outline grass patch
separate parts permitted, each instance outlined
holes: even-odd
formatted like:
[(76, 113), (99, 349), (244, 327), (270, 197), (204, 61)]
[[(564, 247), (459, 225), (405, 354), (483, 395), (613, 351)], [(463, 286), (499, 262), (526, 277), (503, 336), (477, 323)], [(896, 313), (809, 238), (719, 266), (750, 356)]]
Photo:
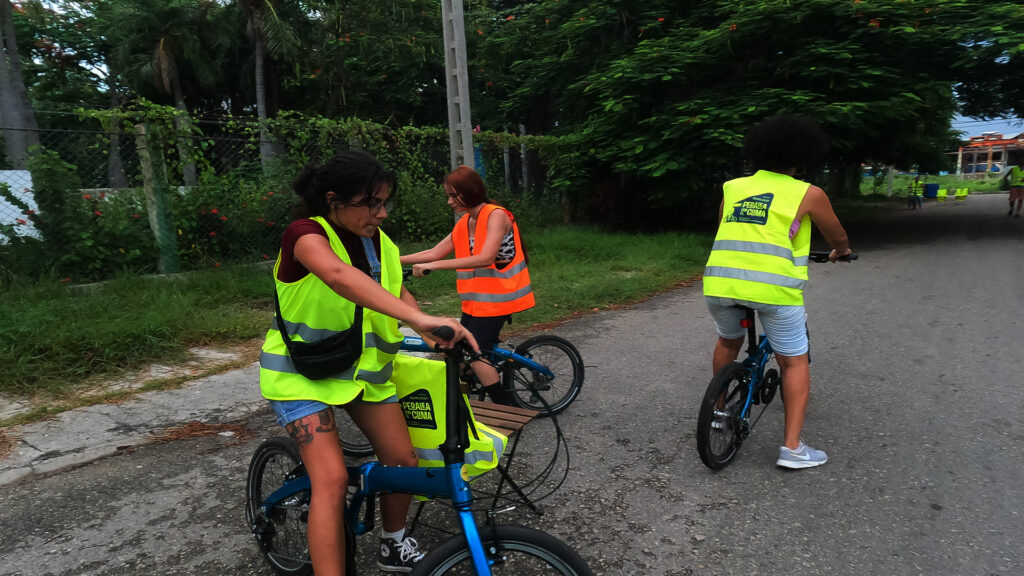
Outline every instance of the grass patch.
[[(151, 363), (169, 363), (183, 360), (191, 346), (260, 338), (269, 326), (273, 308), (272, 283), (269, 267), (249, 266), (161, 277), (125, 277), (86, 289), (48, 284), (14, 286), (0, 298), (0, 311), (9, 321), (0, 326), (0, 392), (23, 396), (56, 397), (65, 408), (95, 402), (95, 397), (75, 398), (75, 392), (87, 389), (99, 378), (113, 378)], [(527, 238), (531, 273), (538, 306), (515, 317), (519, 326), (553, 321), (600, 307), (633, 301), (670, 288), (702, 271), (712, 239), (708, 235), (677, 233), (650, 235), (606, 234), (594, 229), (562, 228), (531, 233)], [(410, 281), (409, 286), (428, 313), (455, 316), (460, 314), (453, 272), (440, 272)], [(117, 400), (119, 392), (100, 401)], [(403, 246), (405, 253), (417, 248)]]
[(101, 285), (75, 288), (49, 285), (17, 286), (4, 293), (0, 303), (0, 313), (9, 320), (0, 327), (0, 391), (22, 395), (59, 395), (82, 381), (121, 374), (153, 362), (174, 362), (184, 358), (189, 347), (208, 343), (255, 338), (266, 331), (272, 302), (271, 281), (266, 267), (241, 267), (232, 269), (199, 272), (167, 277), (123, 277)]

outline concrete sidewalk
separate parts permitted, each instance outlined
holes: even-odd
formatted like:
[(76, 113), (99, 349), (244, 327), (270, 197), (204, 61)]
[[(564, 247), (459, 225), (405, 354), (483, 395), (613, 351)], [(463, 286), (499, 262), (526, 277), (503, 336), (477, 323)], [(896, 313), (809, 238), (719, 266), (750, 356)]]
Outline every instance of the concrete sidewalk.
[(196, 421), (206, 424), (216, 424), (235, 420), (266, 406), (266, 401), (260, 396), (258, 362), (248, 366), (192, 381), (177, 389), (146, 392), (117, 403), (92, 405), (64, 412), (46, 420), (7, 428), (4, 432), (13, 445), (11, 453), (0, 460), (0, 486), (37, 476), (43, 476), (85, 464), (128, 448), (153, 441), (155, 434)]

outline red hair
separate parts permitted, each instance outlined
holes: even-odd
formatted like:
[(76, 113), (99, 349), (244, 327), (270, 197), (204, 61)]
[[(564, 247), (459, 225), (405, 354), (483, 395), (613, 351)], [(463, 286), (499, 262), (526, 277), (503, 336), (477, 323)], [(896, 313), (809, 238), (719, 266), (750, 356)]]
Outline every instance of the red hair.
[(493, 203), (487, 196), (484, 181), (476, 171), (465, 165), (460, 165), (444, 178), (444, 186), (451, 188), (457, 201), (464, 206), (471, 208), (484, 203)]

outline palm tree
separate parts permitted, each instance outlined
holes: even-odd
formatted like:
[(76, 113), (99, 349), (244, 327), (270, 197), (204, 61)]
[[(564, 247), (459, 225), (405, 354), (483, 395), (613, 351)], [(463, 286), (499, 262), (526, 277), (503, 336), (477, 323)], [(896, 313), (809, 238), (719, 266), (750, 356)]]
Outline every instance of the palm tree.
[(209, 52), (201, 38), (208, 11), (216, 6), (211, 0), (107, 0), (97, 7), (96, 14), (105, 23), (110, 42), (116, 48), (112, 59), (117, 68), (125, 71), (127, 83), (141, 94), (146, 94), (146, 85), (155, 86), (159, 93), (172, 99), (174, 107), (182, 113), (175, 118), (175, 125), (179, 135), (178, 144), (185, 186), (193, 186), (198, 182), (191, 138), (193, 127), (183, 85), (183, 68), (200, 85), (213, 85), (217, 83), (218, 73)]
[(0, 128), (2, 128), (7, 157), (16, 169), (25, 169), (29, 148), (39, 143), (37, 126), (22, 74), (21, 62), (16, 40), (13, 18), (13, 9), (10, 0), (0, 0)]

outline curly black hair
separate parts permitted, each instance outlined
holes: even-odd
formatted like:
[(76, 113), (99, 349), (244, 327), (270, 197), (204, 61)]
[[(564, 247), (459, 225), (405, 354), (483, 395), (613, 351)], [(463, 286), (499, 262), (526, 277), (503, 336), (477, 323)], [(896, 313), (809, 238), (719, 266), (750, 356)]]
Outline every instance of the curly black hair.
[(762, 169), (781, 172), (796, 168), (811, 168), (820, 163), (826, 156), (830, 143), (830, 138), (814, 119), (805, 116), (789, 115), (781, 115), (768, 118), (751, 128), (746, 134), (743, 147), (743, 153), (751, 162), (754, 169)]
[(350, 150), (336, 155), (321, 166), (311, 162), (305, 166), (294, 182), (293, 187), (300, 200), (293, 213), (294, 218), (327, 215), (329, 208), (326, 198), (327, 192), (332, 191), (338, 195), (342, 203), (364, 201), (373, 195), (382, 186), (388, 186), (393, 197), (397, 191), (397, 183), (395, 175), (384, 168), (374, 156), (362, 151)]

